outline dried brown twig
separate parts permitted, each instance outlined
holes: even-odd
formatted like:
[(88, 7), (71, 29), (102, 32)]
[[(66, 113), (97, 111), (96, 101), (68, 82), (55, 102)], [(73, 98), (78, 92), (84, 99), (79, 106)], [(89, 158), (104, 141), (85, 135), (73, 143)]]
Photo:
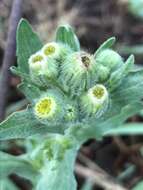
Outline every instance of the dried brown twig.
[(8, 95), (9, 91), (10, 72), (9, 67), (14, 64), (15, 58), (16, 40), (16, 31), (17, 25), (21, 17), (22, 9), (22, 1), (24, 0), (14, 0), (13, 2), (12, 9), (10, 17), (9, 30), (8, 32), (7, 43), (4, 55), (3, 64), (1, 70), (0, 90), (0, 119), (1, 121), (4, 117), (5, 113), (5, 109)]
[(78, 157), (81, 162), (88, 166), (88, 168), (81, 165), (82, 164), (77, 164), (75, 169), (76, 173), (88, 179), (94, 184), (99, 186), (105, 189), (106, 190), (127, 190), (127, 189), (123, 187), (114, 180), (114, 178), (107, 173), (101, 168), (93, 162), (87, 157), (82, 154), (79, 154)]
[(101, 187), (105, 190), (127, 190), (127, 189), (118, 184), (112, 180), (111, 179), (108, 175), (106, 175), (98, 171), (92, 170), (79, 164), (76, 164), (76, 168), (75, 169), (76, 173), (83, 177), (87, 178), (87, 179), (91, 180), (92, 183), (99, 186), (100, 187)]

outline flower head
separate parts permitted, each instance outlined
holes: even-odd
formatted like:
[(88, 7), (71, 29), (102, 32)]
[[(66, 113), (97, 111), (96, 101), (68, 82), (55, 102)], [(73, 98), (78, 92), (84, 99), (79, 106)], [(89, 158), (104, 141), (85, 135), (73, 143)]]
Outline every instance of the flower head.
[(55, 42), (50, 42), (52, 43), (47, 43), (47, 44), (43, 46), (42, 51), (45, 56), (54, 57), (55, 57), (59, 56), (60, 52), (60, 49), (59, 44), (58, 44)]
[(108, 93), (105, 87), (106, 86), (100, 85), (102, 84), (98, 84), (94, 86), (95, 87), (90, 88), (88, 92), (88, 96), (91, 100), (93, 103), (93, 104), (101, 106), (99, 105), (105, 102), (104, 101), (107, 99), (108, 96)]
[(60, 61), (63, 60), (66, 55), (71, 51), (70, 48), (62, 44), (54, 42), (50, 42), (43, 46), (42, 51), (43, 54), (47, 57), (49, 57)]
[(88, 92), (81, 97), (81, 105), (83, 112), (87, 114), (87, 115), (91, 115), (94, 114), (99, 117), (100, 116), (101, 116), (106, 109), (107, 109), (109, 101), (109, 97), (107, 89), (102, 84), (98, 84), (94, 86), (88, 90)]
[(29, 61), (29, 64), (30, 72), (34, 74), (35, 74), (39, 75), (41, 72), (44, 65), (46, 61), (45, 57), (44, 56), (41, 52), (38, 52), (34, 54), (29, 58), (28, 63)]
[(48, 96), (46, 97), (45, 97), (39, 100), (36, 104), (34, 109), (36, 116), (37, 116), (42, 119), (43, 118), (48, 118), (46, 119), (50, 118), (55, 114), (56, 110), (56, 102), (54, 98), (49, 96)]

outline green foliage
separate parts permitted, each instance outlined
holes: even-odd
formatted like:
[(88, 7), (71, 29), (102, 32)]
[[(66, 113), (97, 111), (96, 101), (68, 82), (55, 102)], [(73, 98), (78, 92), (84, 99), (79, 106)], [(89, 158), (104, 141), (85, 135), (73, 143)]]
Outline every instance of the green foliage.
[(92, 190), (93, 188), (93, 183), (89, 180), (87, 180), (83, 186), (81, 190)]
[(68, 25), (62, 25), (64, 26), (60, 26), (57, 30), (56, 35), (56, 41), (59, 42), (63, 43), (67, 45), (73, 49), (75, 51), (80, 51), (80, 45), (79, 41), (72, 28)]
[(29, 71), (28, 65), (27, 63), (30, 56), (37, 51), (42, 47), (42, 43), (41, 42), (37, 36), (33, 31), (31, 27), (28, 22), (24, 19), (22, 19), (19, 24), (18, 26), (17, 33), (17, 51), (18, 63), (18, 67), (21, 72), (28, 73)]
[(138, 18), (143, 19), (143, 1), (141, 0), (128, 0), (128, 6), (129, 10), (134, 16)]
[(21, 190), (8, 178), (4, 178), (0, 180), (0, 186), (2, 190)]
[(128, 123), (130, 124), (126, 124), (119, 126), (119, 127), (107, 130), (107, 131), (103, 134), (108, 136), (111, 135), (109, 136), (116, 135), (143, 135), (143, 124), (135, 123)]
[(18, 175), (27, 179), (31, 180), (32, 182), (35, 181), (38, 176), (38, 172), (34, 169), (30, 163), (22, 158), (10, 155), (6, 153), (2, 152), (0, 152), (0, 178), (4, 178), (9, 176), (7, 175), (14, 173)]
[(132, 190), (142, 190), (143, 188), (143, 181), (139, 182), (138, 183)]
[[(60, 26), (57, 30), (55, 42), (50, 42), (43, 46), (40, 40), (27, 21), (22, 19), (18, 27), (17, 34), (17, 47), (18, 67), (11, 67), (13, 73), (21, 77), (22, 81), (18, 88), (25, 96), (29, 104), (27, 109), (21, 111), (15, 112), (0, 124), (0, 140), (4, 140), (22, 138), (26, 139), (26, 154), (18, 157), (12, 156), (5, 153), (1, 153), (1, 158), (2, 178), (4, 179), (11, 173), (15, 173), (32, 181), (33, 189), (40, 190), (57, 190), (76, 190), (77, 187), (74, 175), (74, 165), (77, 153), (82, 143), (91, 138), (95, 138), (100, 141), (104, 136), (111, 135), (142, 134), (142, 127), (138, 124), (123, 124), (127, 119), (140, 111), (143, 106), (141, 100), (143, 97), (143, 70), (135, 69), (134, 64), (134, 57), (131, 55), (125, 63), (120, 55), (111, 48), (115, 42), (115, 37), (109, 39), (101, 45), (94, 55), (87, 53), (80, 49), (80, 45), (77, 37), (70, 26), (66, 25)], [(87, 185), (86, 189), (92, 188)], [(7, 166), (3, 163), (7, 161)]]

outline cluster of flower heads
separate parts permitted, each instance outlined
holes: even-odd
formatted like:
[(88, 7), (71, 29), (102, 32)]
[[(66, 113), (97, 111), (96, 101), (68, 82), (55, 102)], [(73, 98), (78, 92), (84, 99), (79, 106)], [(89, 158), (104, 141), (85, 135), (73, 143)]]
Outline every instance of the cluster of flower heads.
[[(107, 82), (112, 72), (119, 68), (123, 63), (121, 56), (114, 51), (110, 49), (106, 49), (102, 51), (96, 56), (83, 51), (76, 52), (66, 45), (59, 43), (55, 42), (51, 42), (43, 46), (43, 48), (34, 54), (29, 58), (29, 66), (30, 74), (32, 81), (38, 85), (46, 86), (46, 92), (43, 93), (39, 99), (35, 101), (34, 114), (42, 121), (54, 121), (66, 119), (64, 120), (69, 121), (83, 119), (89, 117), (93, 117), (97, 118), (102, 116), (108, 108), (110, 103), (110, 90), (108, 87)], [(49, 84), (49, 79), (56, 81), (60, 89), (55, 85), (55, 87)]]

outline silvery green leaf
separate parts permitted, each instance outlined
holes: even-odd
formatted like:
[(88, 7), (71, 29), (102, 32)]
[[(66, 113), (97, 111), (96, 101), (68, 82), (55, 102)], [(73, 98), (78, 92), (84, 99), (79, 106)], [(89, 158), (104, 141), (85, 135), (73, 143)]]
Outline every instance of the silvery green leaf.
[(18, 88), (26, 97), (30, 102), (34, 102), (34, 100), (40, 97), (42, 93), (42, 92), (38, 87), (33, 84), (30, 84), (26, 82), (22, 82), (18, 87)]
[(12, 103), (8, 106), (6, 110), (6, 114), (7, 116), (11, 114), (16, 111), (23, 110), (21, 109), (25, 108), (28, 103), (29, 102), (25, 99), (21, 99), (23, 100), (20, 100), (16, 102)]
[(143, 135), (143, 124), (141, 123), (127, 123), (129, 124), (124, 124), (116, 128), (113, 128), (105, 131), (104, 135), (106, 136), (119, 135)]
[(122, 107), (129, 104), (134, 104), (132, 103), (140, 101), (143, 97), (143, 70), (138, 70), (140, 71), (134, 71), (129, 73), (128, 76), (123, 79), (122, 82), (114, 92), (112, 92), (111, 97), (111, 107), (112, 115), (115, 112), (119, 112)]
[(20, 77), (26, 81), (30, 82), (31, 80), (30, 75), (26, 73), (25, 73), (19, 69), (21, 68), (19, 67), (12, 66), (10, 69), (12, 73)]
[(133, 190), (142, 190), (143, 188), (143, 180), (139, 182), (135, 185), (136, 186), (131, 189)]
[(108, 39), (102, 44), (100, 46), (96, 51), (94, 55), (95, 58), (99, 53), (105, 49), (110, 48), (113, 46), (116, 40), (116, 38), (114, 37), (112, 37)]
[(89, 181), (91, 180), (86, 180), (86, 181), (82, 187), (81, 190), (93, 190), (93, 182)]
[(16, 112), (9, 116), (6, 120), (1, 123), (0, 124), (0, 140), (4, 140), (20, 138), (24, 138), (38, 134), (53, 133), (63, 133), (64, 129), (64, 128), (61, 124), (57, 123), (57, 124), (50, 123), (46, 125), (42, 124), (35, 118), (31, 109), (27, 109), (22, 111)]
[(116, 89), (121, 83), (124, 77), (127, 76), (128, 73), (133, 69), (134, 63), (134, 57), (132, 54), (123, 65), (118, 69), (112, 73), (110, 77), (108, 82), (107, 82), (110, 89), (110, 91), (112, 91)]
[(0, 186), (1, 190), (21, 190), (7, 177), (5, 178), (0, 179)]
[(2, 178), (6, 177), (11, 174), (13, 174), (13, 173), (30, 180), (34, 181), (34, 177), (35, 179), (38, 175), (38, 173), (29, 162), (24, 160), (18, 156), (13, 156), (9, 154), (2, 152), (0, 152), (0, 178)]
[(30, 72), (29, 71), (28, 62), (29, 57), (34, 53), (38, 51), (42, 46), (42, 44), (39, 38), (35, 32), (34, 33), (29, 23), (25, 19), (21, 19), (21, 20), (18, 26), (17, 31), (17, 52), (18, 62), (18, 66), (21, 72), (26, 73)]
[(109, 130), (114, 129), (120, 126), (130, 117), (137, 113), (142, 109), (143, 105), (142, 103), (137, 102), (135, 103), (130, 105), (126, 105), (125, 107), (120, 108), (120, 111), (119, 111), (115, 114), (114, 115), (110, 114), (109, 118), (108, 115), (98, 119), (92, 119), (87, 122), (78, 124), (73, 127), (70, 127), (67, 131), (77, 138), (79, 142), (83, 142), (90, 138), (96, 138), (97, 140), (101, 140), (104, 135), (105, 132)]
[(127, 2), (128, 8), (128, 9), (134, 16), (138, 18), (143, 19), (143, 4), (142, 0), (130, 0)]
[(56, 41), (59, 42), (63, 43), (67, 45), (73, 49), (75, 51), (80, 51), (80, 44), (78, 39), (71, 26), (67, 25), (61, 25), (63, 26), (59, 26), (56, 33)]

